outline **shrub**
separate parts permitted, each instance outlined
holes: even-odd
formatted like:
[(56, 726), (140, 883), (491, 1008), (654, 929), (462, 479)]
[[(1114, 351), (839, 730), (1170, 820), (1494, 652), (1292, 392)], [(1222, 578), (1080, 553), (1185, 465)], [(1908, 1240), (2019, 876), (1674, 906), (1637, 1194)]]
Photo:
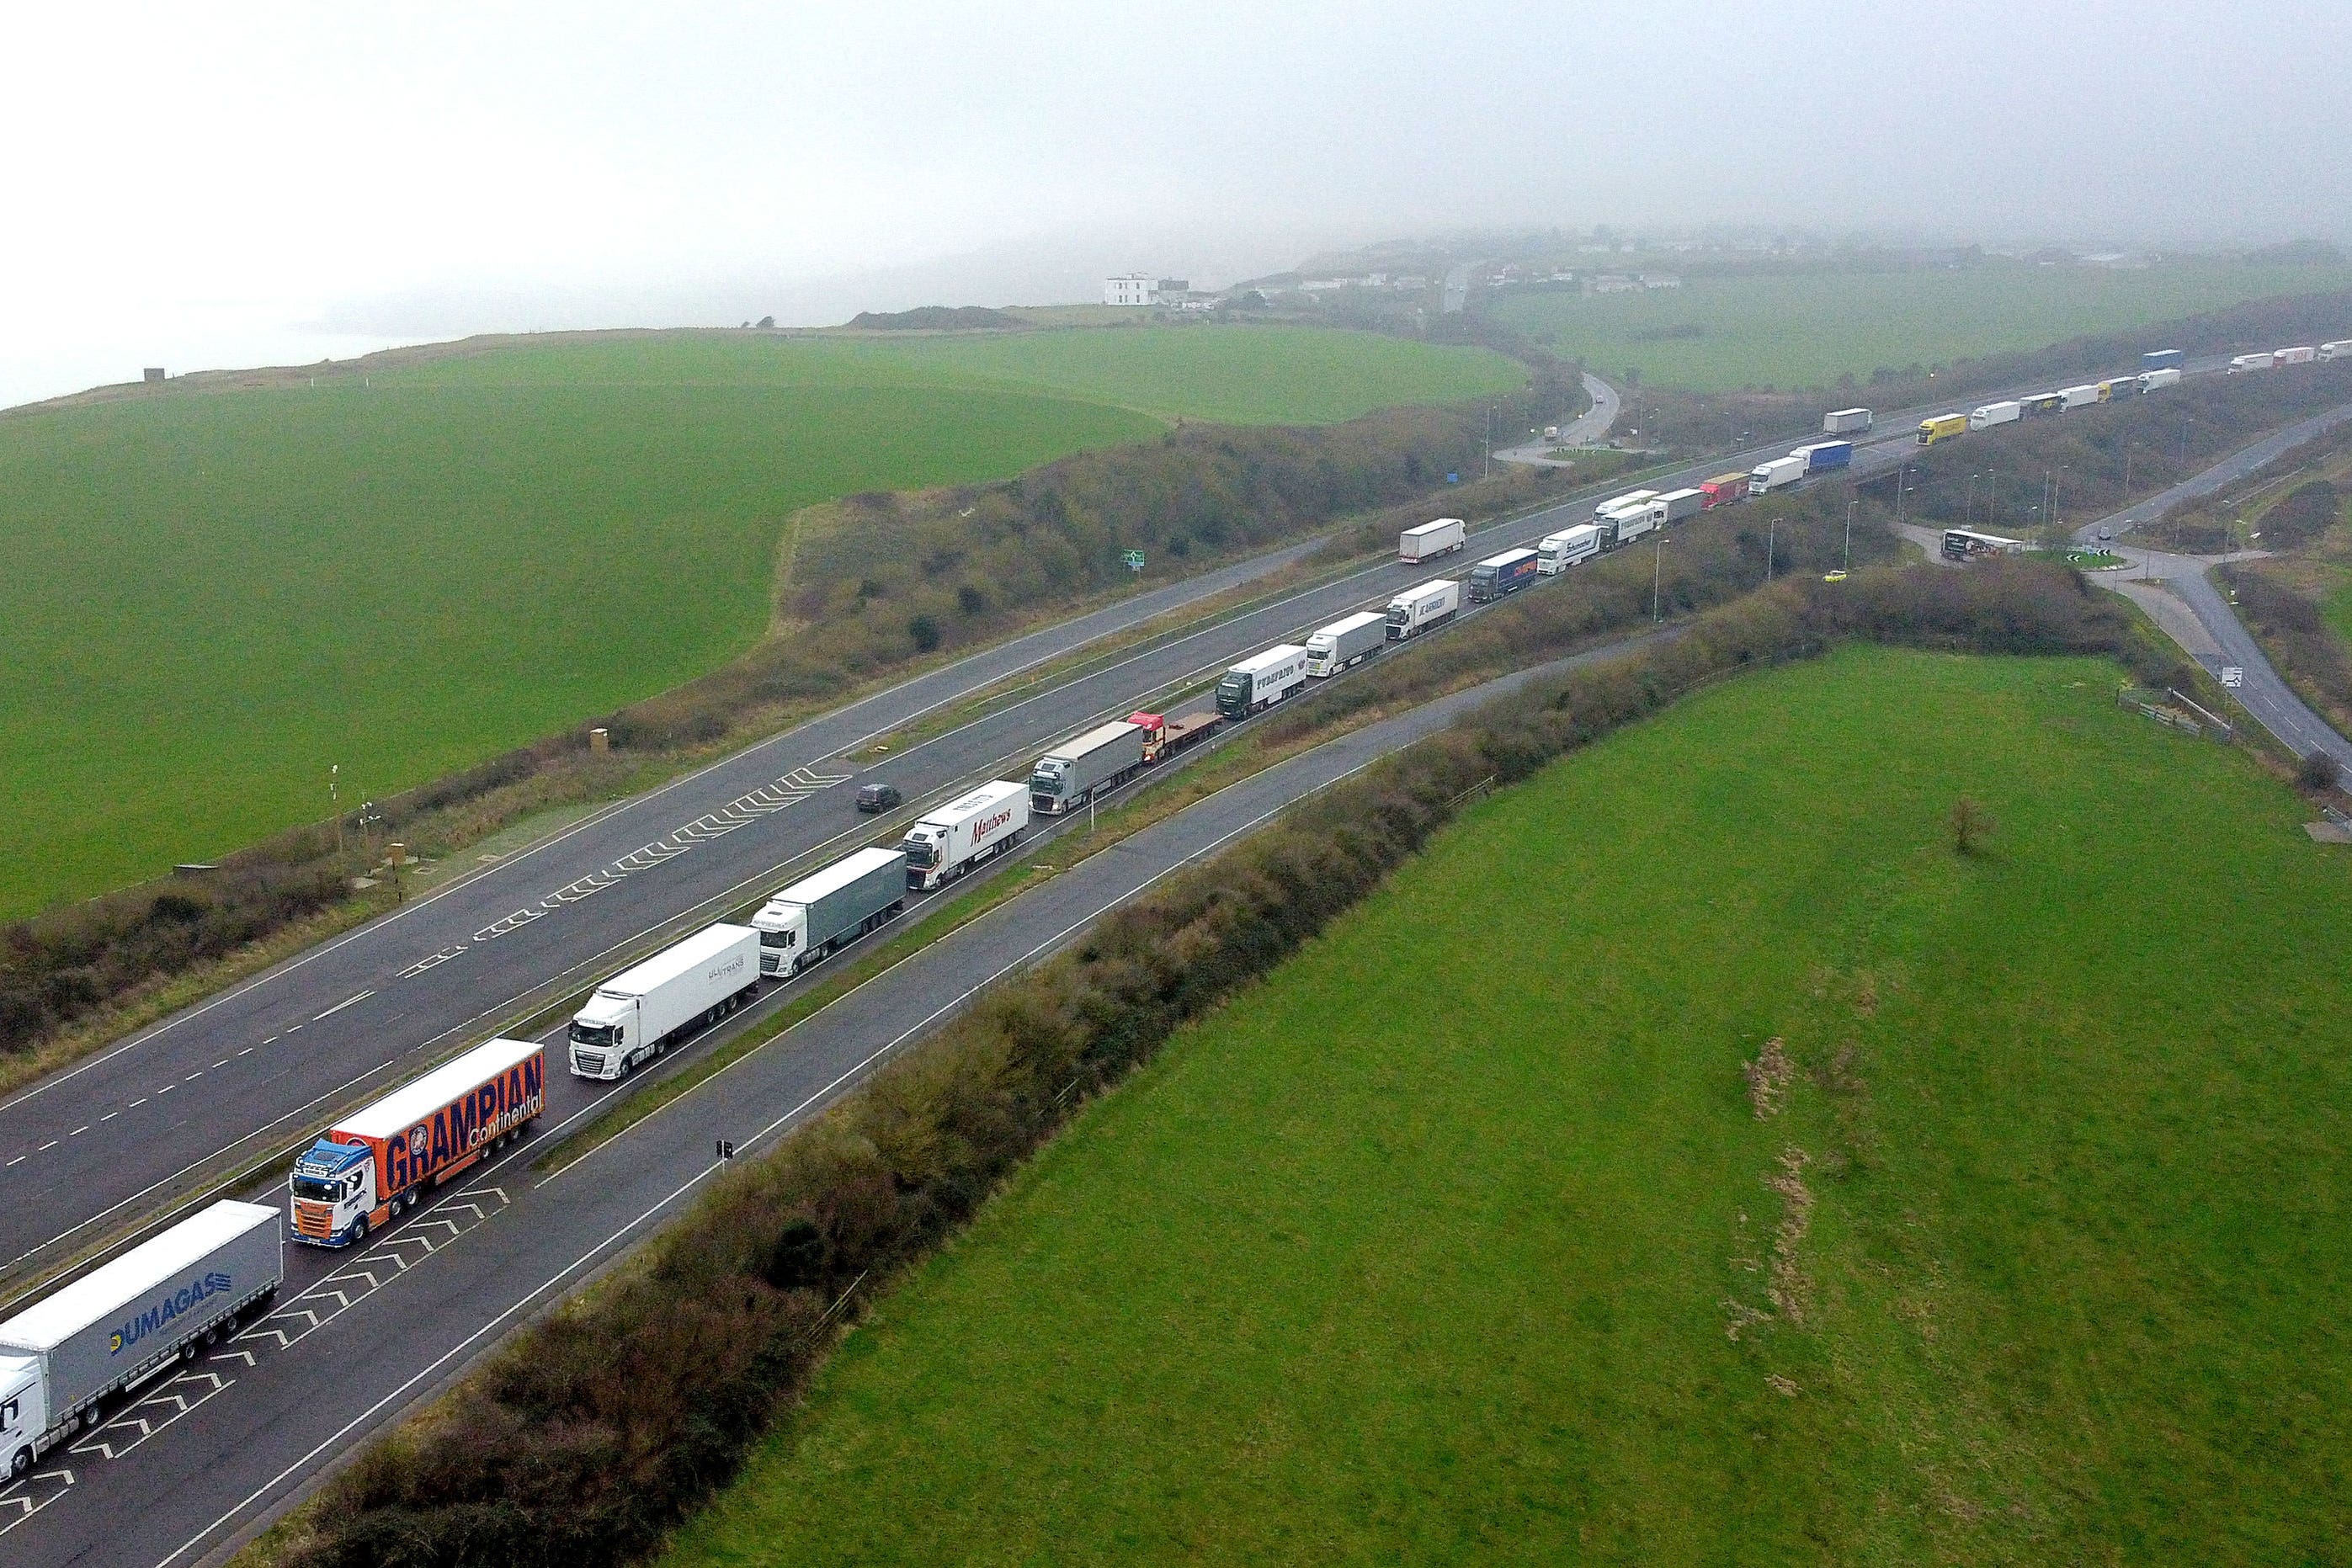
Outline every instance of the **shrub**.
[(2340, 777), (2340, 768), (2335, 758), (2324, 751), (2315, 750), (2302, 758), (2297, 769), (2297, 781), (2305, 789), (2314, 791), (2326, 791), (2335, 788)]

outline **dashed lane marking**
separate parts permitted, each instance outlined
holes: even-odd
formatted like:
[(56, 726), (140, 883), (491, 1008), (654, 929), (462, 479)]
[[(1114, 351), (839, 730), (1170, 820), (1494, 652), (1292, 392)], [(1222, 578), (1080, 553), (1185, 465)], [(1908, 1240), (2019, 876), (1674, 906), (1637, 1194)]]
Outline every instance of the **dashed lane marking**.
[(60, 1497), (75, 1483), (74, 1471), (61, 1468), (51, 1470), (34, 1472), (16, 1483), (0, 1489), (0, 1536), (17, 1527)]

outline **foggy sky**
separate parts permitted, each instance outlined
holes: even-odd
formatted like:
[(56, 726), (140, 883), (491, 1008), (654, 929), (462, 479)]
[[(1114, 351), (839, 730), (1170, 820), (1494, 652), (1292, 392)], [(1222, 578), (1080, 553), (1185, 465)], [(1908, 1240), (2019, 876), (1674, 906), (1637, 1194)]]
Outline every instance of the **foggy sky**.
[(1609, 0), (1598, 4), (1020, 5), (661, 4), (266, 4), (27, 6), (0, 55), (0, 131), (12, 153), (0, 279), (0, 404), (138, 373), (340, 354), (385, 340), (562, 326), (837, 321), (856, 308), (1083, 298), (1104, 271), (1152, 270), (1213, 283), (1282, 267), (1326, 246), (1484, 226), (1675, 227), (1722, 221), (1876, 229), (1941, 238), (2115, 245), (2352, 238), (2352, 147), (2345, 100), (2352, 5), (2296, 0), (2235, 7), (2099, 0), (1939, 6)]

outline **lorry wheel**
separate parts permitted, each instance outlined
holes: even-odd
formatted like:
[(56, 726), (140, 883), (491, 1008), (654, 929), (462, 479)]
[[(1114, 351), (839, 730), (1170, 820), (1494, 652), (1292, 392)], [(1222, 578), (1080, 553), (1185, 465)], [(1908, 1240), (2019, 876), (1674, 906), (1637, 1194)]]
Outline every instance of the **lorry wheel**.
[(19, 1479), (28, 1474), (34, 1463), (34, 1457), (30, 1447), (20, 1448), (11, 1458), (9, 1471), (11, 1480)]
[(355, 1246), (363, 1244), (369, 1235), (370, 1224), (368, 1217), (362, 1215), (354, 1222), (351, 1233), (351, 1244)]

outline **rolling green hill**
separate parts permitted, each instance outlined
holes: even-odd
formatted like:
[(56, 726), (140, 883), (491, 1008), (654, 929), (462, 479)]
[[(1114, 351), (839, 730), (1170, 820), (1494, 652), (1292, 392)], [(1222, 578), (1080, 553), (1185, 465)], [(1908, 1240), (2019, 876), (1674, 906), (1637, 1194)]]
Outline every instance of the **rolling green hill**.
[(0, 626), (0, 917), (131, 881), (326, 814), (328, 767), (341, 765), (345, 802), (401, 789), (706, 672), (751, 643), (767, 624), (772, 555), (784, 518), (805, 504), (858, 491), (1002, 477), (1074, 451), (1149, 436), (1173, 417), (1313, 423), (1342, 420), (1383, 404), (1447, 401), (1517, 383), (1519, 368), (1496, 355), (1349, 333), (1206, 327), (883, 341), (751, 334), (630, 334), (432, 358), (366, 377), (88, 404), (0, 419), (0, 577), (12, 586)]
[[(2352, 935), (2347, 853), (2306, 840), (2301, 804), (2240, 756), (2116, 711), (2112, 665), (1858, 650), (1718, 686), (1487, 801), (1267, 983), (1240, 996), (1073, 1125), (944, 1253), (879, 1304), (730, 1494), (676, 1539), (664, 1568), (835, 1563), (2315, 1563), (2341, 1561), (2352, 1490), (2352, 1335), (2340, 1303), (2352, 1281), (2351, 999), (2334, 958)], [(1965, 793), (1998, 821), (1984, 853), (1956, 853), (1947, 816)], [(1784, 1048), (1762, 1114), (1746, 1070)]]
[(1703, 392), (1828, 385), (1845, 373), (1866, 379), (1874, 369), (1941, 364), (1960, 357), (2037, 348), (2082, 335), (2126, 330), (2257, 298), (2341, 288), (2352, 284), (2352, 267), (2257, 266), (2214, 262), (2169, 264), (2140, 270), (2003, 266), (1956, 270), (1688, 279), (1681, 288), (1602, 295), (1533, 294), (1509, 298), (1498, 307), (1503, 319), (1565, 355), (1580, 356), (1596, 373), (1614, 379), (1633, 366), (1646, 384)]

